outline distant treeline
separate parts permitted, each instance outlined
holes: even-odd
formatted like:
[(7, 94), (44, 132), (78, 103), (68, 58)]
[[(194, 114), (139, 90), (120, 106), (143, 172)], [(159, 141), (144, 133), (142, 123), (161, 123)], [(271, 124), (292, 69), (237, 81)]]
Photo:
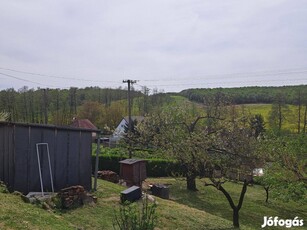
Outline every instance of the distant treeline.
[[(0, 91), (0, 112), (8, 113), (8, 120), (14, 122), (39, 123), (61, 125), (67, 125), (71, 124), (73, 117), (84, 118), (90, 119), (95, 125), (102, 129), (106, 126), (112, 129), (117, 125), (121, 118), (128, 115), (127, 110), (127, 89), (119, 88), (115, 89), (107, 88), (94, 87), (78, 88), (72, 87), (68, 89), (51, 89), (39, 88), (35, 89), (24, 86), (18, 90), (12, 88)], [(155, 91), (150, 96), (148, 89), (146, 88), (142, 91), (131, 90), (131, 97), (133, 100), (133, 115), (143, 115), (148, 113), (157, 106), (162, 104), (169, 99), (169, 95)]]
[[(0, 91), (0, 110), (9, 113), (10, 121), (36, 123), (40, 123), (67, 124), (71, 122), (73, 116), (76, 116), (78, 106), (82, 105), (86, 101), (96, 101), (109, 106), (114, 101), (115, 101), (127, 98), (127, 90), (121, 89), (117, 89), (93, 87), (89, 87), (82, 89), (72, 87), (69, 89), (43, 89), (39, 88), (37, 89), (29, 88), (25, 86), (17, 91), (12, 88)], [(141, 93), (134, 91), (132, 93), (135, 97)]]
[(203, 103), (206, 96), (213, 95), (217, 93), (222, 93), (226, 96), (231, 99), (233, 104), (245, 104), (264, 103), (268, 104), (275, 103), (276, 98), (284, 97), (286, 104), (298, 104), (300, 99), (306, 97), (307, 91), (307, 85), (300, 85), (298, 86), (293, 86), (271, 87), (250, 87), (228, 88), (215, 88), (211, 89), (207, 88), (201, 89), (191, 89), (183, 90), (180, 94), (191, 100), (199, 103)]

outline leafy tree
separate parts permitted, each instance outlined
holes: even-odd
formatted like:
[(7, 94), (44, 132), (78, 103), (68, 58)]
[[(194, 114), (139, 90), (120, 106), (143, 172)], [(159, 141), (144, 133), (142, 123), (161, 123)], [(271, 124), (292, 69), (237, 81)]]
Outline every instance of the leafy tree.
[[(209, 173), (209, 178), (211, 182), (205, 185), (212, 186), (224, 194), (230, 206), (233, 210), (233, 225), (239, 228), (239, 212), (242, 206), (248, 184), (252, 182), (251, 177), (252, 169), (262, 163), (262, 159), (257, 150), (258, 141), (254, 136), (250, 128), (243, 125), (246, 124), (238, 119), (229, 119), (227, 103), (223, 99), (213, 98), (212, 103), (207, 103), (207, 115), (194, 117), (189, 113), (187, 108), (174, 108), (162, 111), (157, 114), (152, 114), (139, 129), (144, 142), (153, 144), (156, 148), (163, 149), (165, 153), (176, 159), (186, 169), (187, 189), (196, 191), (195, 178), (199, 175), (204, 166)], [(241, 194), (238, 205), (235, 204), (229, 192), (224, 188), (223, 183), (227, 182), (230, 173), (235, 170), (240, 173), (243, 182)], [(212, 172), (217, 168), (221, 170), (221, 176)], [(232, 114), (234, 112), (232, 107)]]
[(9, 118), (9, 113), (3, 111), (1, 112), (0, 113), (0, 121), (7, 121)]
[(106, 129), (114, 130), (117, 126), (118, 124), (126, 114), (126, 101), (119, 101), (117, 102), (112, 102), (109, 106), (105, 105), (104, 106), (104, 112), (102, 117), (103, 129), (108, 128)]
[(88, 119), (94, 124), (98, 127), (102, 127), (101, 119), (103, 115), (103, 107), (100, 103), (93, 101), (87, 101), (83, 103), (83, 105), (79, 107), (78, 114), (78, 118), (83, 119)]
[(286, 103), (286, 97), (281, 91), (276, 97), (271, 109), (270, 113), (270, 117), (269, 119), (270, 125), (272, 128), (280, 133), (282, 129), (282, 127), (286, 118), (285, 114), (289, 111), (288, 106)]
[[(224, 128), (218, 131), (213, 144), (209, 151), (209, 161), (211, 165), (218, 166), (222, 171), (223, 178), (215, 178), (213, 173), (209, 178), (212, 183), (206, 183), (206, 186), (212, 186), (223, 193), (233, 211), (233, 227), (239, 227), (239, 212), (242, 207), (248, 184), (252, 183), (252, 170), (263, 163), (263, 159), (257, 150), (258, 148), (258, 141), (252, 134), (250, 127), (244, 127), (237, 123), (229, 123), (228, 126), (224, 125)], [(240, 196), (238, 204), (236, 205), (231, 195), (222, 185), (229, 180), (233, 172), (239, 173), (239, 179), (243, 182)]]
[(264, 174), (256, 177), (255, 179), (255, 183), (262, 185), (266, 193), (266, 195), (265, 202), (267, 203), (269, 202), (270, 192), (270, 191), (274, 189), (274, 188), (277, 183), (276, 176), (275, 178), (274, 174), (270, 172), (275, 170), (273, 168), (271, 164), (271, 167), (266, 166), (268, 167), (263, 168)]
[[(131, 123), (130, 125), (128, 120), (128, 122), (124, 127), (124, 135), (120, 142), (120, 144), (127, 148), (129, 156), (129, 158), (132, 158), (133, 151), (138, 149), (139, 147), (139, 145), (138, 141), (140, 137), (140, 134), (137, 128), (138, 122), (138, 120), (136, 119), (131, 118)], [(131, 130), (128, 129), (130, 128), (129, 126), (131, 125)]]
[[(306, 159), (307, 149), (307, 136), (303, 135), (294, 134), (290, 135), (286, 135), (280, 136), (272, 135), (263, 140), (262, 151), (266, 153), (269, 162), (264, 171), (264, 176), (259, 178), (258, 181), (266, 190), (270, 190), (273, 197), (285, 201), (293, 200), (297, 201), (306, 202), (307, 175), (306, 172), (307, 163)], [(267, 191), (267, 201), (268, 199), (269, 191)]]
[(261, 114), (257, 114), (253, 116), (250, 119), (250, 126), (252, 130), (254, 135), (256, 138), (264, 134), (265, 130), (265, 125), (263, 116)]
[(204, 135), (206, 134), (205, 131), (197, 126), (204, 117), (199, 116), (195, 118), (191, 116), (186, 108), (174, 107), (153, 114), (142, 122), (138, 128), (141, 138), (140, 142), (145, 146), (149, 146), (161, 149), (170, 157), (180, 162), (186, 173), (187, 185), (187, 189), (194, 191), (197, 191), (195, 180), (202, 166), (205, 162), (206, 152)]

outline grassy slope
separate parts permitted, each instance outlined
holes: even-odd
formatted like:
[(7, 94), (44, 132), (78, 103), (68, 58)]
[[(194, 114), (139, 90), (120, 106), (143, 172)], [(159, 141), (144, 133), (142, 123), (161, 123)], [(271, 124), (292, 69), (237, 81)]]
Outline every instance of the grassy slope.
[[(246, 195), (242, 208), (240, 211), (240, 220), (241, 228), (246, 229), (248, 227), (252, 229), (259, 229), (263, 221), (263, 216), (277, 216), (286, 219), (293, 218), (297, 216), (302, 219), (307, 220), (307, 204), (303, 205), (292, 202), (287, 203), (275, 201), (271, 199), (267, 205), (265, 202), (265, 192), (263, 187), (254, 185), (256, 186), (249, 186)], [(184, 180), (165, 178), (158, 179), (148, 179), (148, 181), (159, 183), (171, 184), (170, 189), (170, 198), (174, 201), (181, 204), (204, 211), (213, 215), (221, 217), (232, 222), (232, 211), (224, 195), (219, 191), (212, 187), (204, 187), (204, 179), (197, 180), (197, 186), (199, 190), (198, 192), (191, 192), (186, 190), (186, 184)], [(243, 185), (229, 182), (223, 185), (233, 198), (236, 204), (237, 204), (242, 186)]]
[[(19, 196), (8, 194), (0, 193), (0, 229), (112, 229), (112, 219), (114, 216), (114, 210), (117, 210), (119, 205), (119, 195), (120, 191), (124, 190), (124, 187), (111, 183), (105, 181), (99, 180), (99, 186), (96, 194), (98, 198), (98, 203), (93, 206), (84, 206), (80, 208), (64, 212), (54, 212), (46, 211), (37, 206), (24, 203)], [(220, 217), (213, 215), (202, 210), (197, 209), (172, 201), (158, 199), (159, 204), (157, 209), (158, 215), (158, 229), (227, 229), (231, 228), (231, 222)]]
[[(114, 211), (118, 209), (119, 203), (119, 193), (125, 188), (118, 185), (104, 181), (99, 180), (97, 195), (98, 199), (98, 203), (93, 206), (84, 206), (80, 208), (64, 212), (54, 212), (46, 211), (34, 205), (23, 203), (20, 197), (15, 195), (0, 193), (0, 229), (112, 229), (112, 219), (114, 216)], [(204, 187), (202, 179), (197, 181), (199, 190), (198, 192), (190, 192), (185, 189), (185, 182), (182, 180), (177, 180), (169, 178), (161, 178), (157, 179), (148, 179), (147, 182), (171, 183), (170, 194), (171, 200), (164, 200), (157, 198), (158, 204), (157, 212), (158, 214), (158, 229), (232, 229), (231, 212), (227, 202), (222, 194), (210, 187)], [(300, 206), (296, 204), (285, 204), (274, 202), (267, 205), (263, 202), (264, 196), (264, 191), (259, 187), (249, 187), (243, 207), (240, 213), (241, 217), (241, 229), (258, 229), (264, 215), (291, 218), (297, 216), (306, 219), (306, 206)], [(236, 198), (239, 195), (240, 185), (231, 183), (225, 185)]]
[(41, 208), (36, 207), (36, 206), (24, 203), (19, 196), (14, 195), (10, 194), (6, 194), (0, 193), (0, 229), (42, 229), (44, 225), (44, 229), (68, 229), (73, 227), (73, 225), (63, 217), (59, 215), (47, 212)]

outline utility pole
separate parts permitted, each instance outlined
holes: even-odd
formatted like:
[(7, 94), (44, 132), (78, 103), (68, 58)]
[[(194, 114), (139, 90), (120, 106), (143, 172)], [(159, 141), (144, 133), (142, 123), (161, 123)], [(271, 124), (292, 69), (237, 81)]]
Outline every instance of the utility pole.
[[(131, 110), (131, 85), (137, 82), (136, 80), (123, 80), (123, 83), (128, 83), (128, 121), (129, 119), (128, 124), (128, 137), (131, 133), (132, 131), (132, 127)], [(132, 154), (131, 150), (130, 141), (129, 142), (129, 158), (132, 158)]]

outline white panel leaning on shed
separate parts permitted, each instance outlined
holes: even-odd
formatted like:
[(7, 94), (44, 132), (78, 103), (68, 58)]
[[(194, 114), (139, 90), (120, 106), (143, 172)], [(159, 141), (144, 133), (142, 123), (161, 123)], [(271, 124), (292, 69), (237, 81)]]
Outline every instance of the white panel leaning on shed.
[(51, 164), (50, 160), (49, 147), (48, 143), (37, 143), (36, 146), (37, 155), (38, 163), (39, 172), (41, 188), (41, 191), (43, 198), (44, 196), (43, 179), (42, 176), (40, 160), (39, 147), (40, 146), (46, 146), (48, 160), (48, 164), (49, 168), (50, 176), (51, 183), (52, 193), (54, 193), (54, 189), (52, 173)]

